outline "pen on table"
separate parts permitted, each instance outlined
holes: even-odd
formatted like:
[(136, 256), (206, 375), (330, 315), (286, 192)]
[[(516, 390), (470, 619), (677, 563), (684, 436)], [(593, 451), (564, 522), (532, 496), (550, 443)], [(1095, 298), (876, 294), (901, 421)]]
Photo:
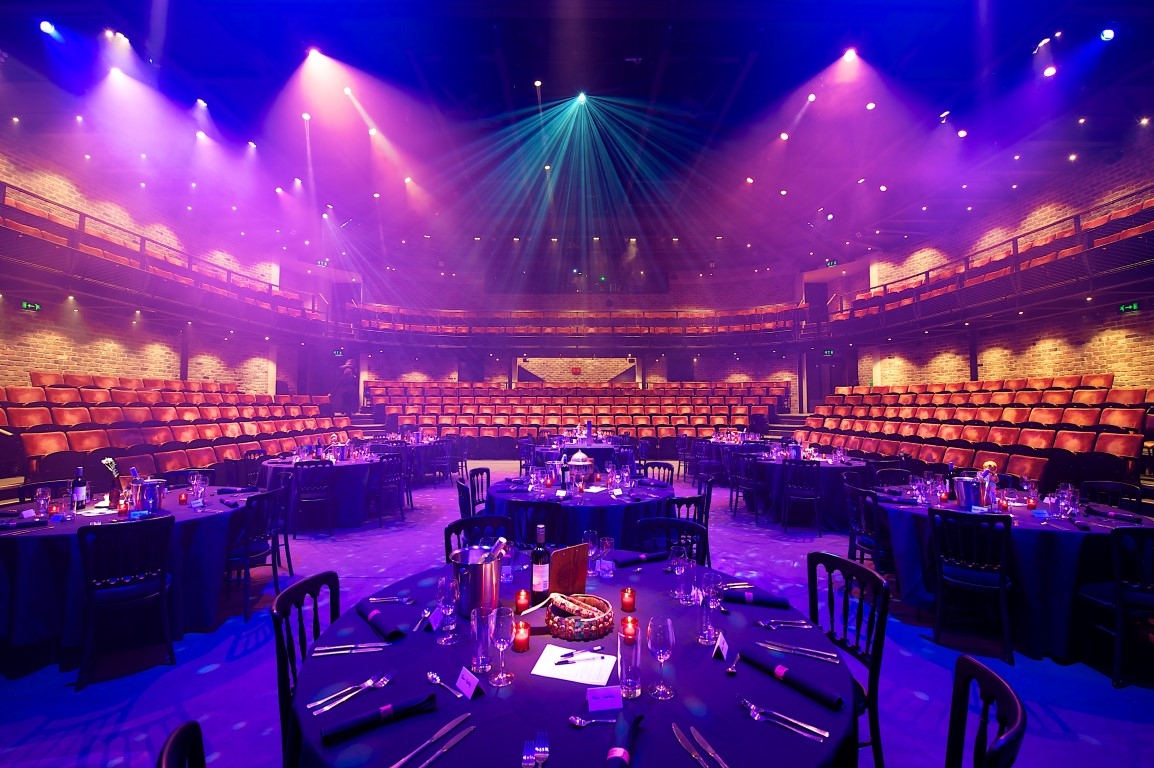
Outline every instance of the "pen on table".
[(602, 650), (603, 646), (595, 646), (590, 649), (585, 649), (570, 651), (561, 654), (559, 658), (565, 659), (567, 658), (571, 658), (579, 654), (597, 652)]
[(563, 665), (580, 663), (580, 662), (600, 659), (600, 656), (592, 657), (594, 656), (585, 656), (587, 657), (577, 658), (563, 659), (555, 662), (555, 665)]

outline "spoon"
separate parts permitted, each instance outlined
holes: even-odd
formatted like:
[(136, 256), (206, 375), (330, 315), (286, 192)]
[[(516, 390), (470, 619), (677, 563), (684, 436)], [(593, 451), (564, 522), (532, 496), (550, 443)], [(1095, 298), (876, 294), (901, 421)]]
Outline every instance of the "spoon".
[(463, 694), (455, 689), (444, 683), (438, 674), (434, 671), (430, 671), (425, 675), (431, 684), (438, 685), (449, 691), (457, 698), (463, 698)]
[(422, 615), (413, 627), (412, 632), (418, 632), (421, 626), (430, 616), (432, 612), (432, 608), (427, 608), (422, 611)]
[(611, 724), (615, 724), (616, 720), (600, 719), (587, 719), (577, 716), (570, 716), (568, 719), (571, 724), (578, 728), (582, 728), (595, 723)]
[(416, 603), (415, 597), (407, 596), (388, 596), (384, 597), (377, 597), (368, 599), (370, 603), (401, 603), (405, 605), (412, 605)]
[(726, 674), (731, 675), (736, 675), (737, 671), (737, 665), (740, 660), (740, 653), (735, 656), (734, 662), (725, 670)]

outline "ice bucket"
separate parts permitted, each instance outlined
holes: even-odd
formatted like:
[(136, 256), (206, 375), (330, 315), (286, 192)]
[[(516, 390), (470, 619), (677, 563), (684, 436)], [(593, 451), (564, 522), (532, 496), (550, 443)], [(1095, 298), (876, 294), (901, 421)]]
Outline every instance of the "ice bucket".
[(964, 510), (969, 510), (974, 506), (982, 505), (984, 496), (984, 486), (986, 482), (981, 477), (954, 477), (953, 481), (958, 507)]
[(135, 511), (151, 514), (160, 511), (166, 490), (166, 479), (144, 479), (142, 480), (134, 480), (131, 484), (132, 504)]
[(489, 547), (469, 546), (453, 552), (450, 559), (454, 566), (459, 585), (458, 615), (464, 618), (469, 618), (472, 609), (480, 607), (494, 609), (498, 608), (500, 579), (501, 558), (487, 559), (490, 551)]

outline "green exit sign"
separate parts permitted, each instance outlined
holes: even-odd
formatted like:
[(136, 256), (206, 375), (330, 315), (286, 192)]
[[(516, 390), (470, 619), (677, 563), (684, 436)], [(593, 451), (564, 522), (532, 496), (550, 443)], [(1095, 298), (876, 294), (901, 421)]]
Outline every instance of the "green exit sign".
[(826, 267), (833, 267), (838, 266), (839, 262), (835, 259), (826, 259)]
[(825, 349), (822, 354), (826, 357), (830, 357), (835, 356), (836, 352), (835, 350), (831, 349)]
[(335, 357), (343, 357), (344, 353), (344, 349), (334, 349), (331, 354)]
[(1123, 313), (1134, 312), (1139, 311), (1139, 303), (1136, 301), (1135, 301), (1119, 305), (1119, 311)]
[(42, 308), (39, 303), (26, 301), (21, 301), (21, 309), (29, 311), (40, 311)]

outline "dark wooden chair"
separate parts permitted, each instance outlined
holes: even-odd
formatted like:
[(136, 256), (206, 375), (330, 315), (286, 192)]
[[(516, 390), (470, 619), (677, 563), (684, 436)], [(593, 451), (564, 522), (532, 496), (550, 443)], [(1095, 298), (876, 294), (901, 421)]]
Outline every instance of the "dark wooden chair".
[[(864, 687), (855, 679), (855, 715), (868, 715), (869, 740), (859, 742), (859, 747), (871, 746), (875, 767), (883, 768), (884, 764), (878, 706), (878, 689), (888, 614), (890, 591), (888, 582), (878, 574), (862, 565), (829, 553), (810, 552), (807, 559), (808, 575), (809, 619), (813, 624), (827, 627), (826, 635), (837, 647), (848, 653), (867, 668), (867, 682)], [(823, 625), (818, 597), (824, 592), (827, 621)], [(826, 573), (823, 580), (819, 569)]]
[(278, 701), (282, 740), (282, 757), (284, 767), (296, 766), (300, 763), (301, 737), (299, 726), (292, 714), (292, 701), (297, 683), (300, 665), (307, 656), (309, 646), (315, 643), (322, 631), (321, 616), (321, 593), (328, 589), (328, 624), (333, 623), (340, 615), (339, 578), (335, 572), (327, 571), (306, 578), (288, 587), (275, 598), (271, 610), (276, 646)]
[(848, 558), (863, 563), (867, 555), (874, 563), (875, 569), (881, 572), (892, 572), (893, 562), (893, 550), (888, 527), (883, 519), (884, 513), (874, 492), (846, 484), (845, 490), (850, 530), (848, 552)]
[(659, 481), (671, 486), (674, 480), (675, 470), (674, 465), (667, 462), (651, 462), (645, 462), (645, 475), (650, 479)]
[[(245, 452), (242, 458), (242, 462), (243, 484), (255, 487), (258, 485), (261, 465), (268, 457), (266, 453), (262, 450), (253, 449)], [(273, 485), (270, 481), (269, 486)]]
[(730, 507), (731, 516), (736, 516), (740, 500), (744, 499), (748, 509), (754, 513), (756, 522), (758, 521), (764, 504), (768, 501), (769, 493), (768, 485), (754, 455), (731, 451), (729, 455)]
[(878, 486), (900, 486), (909, 484), (911, 474), (909, 470), (896, 467), (888, 467), (875, 470), (875, 484)]
[(809, 506), (812, 511), (814, 530), (821, 537), (821, 494), (819, 482), (819, 465), (816, 461), (785, 459), (782, 463), (782, 530), (787, 533), (789, 529), (789, 520), (793, 507), (798, 504)]
[(637, 520), (637, 535), (641, 551), (649, 553), (660, 552), (668, 552), (672, 545), (685, 545), (688, 554), (700, 566), (706, 566), (710, 560), (708, 534), (707, 528), (690, 520), (670, 517), (651, 517)]
[(404, 505), (405, 497), (403, 478), (403, 460), (400, 453), (384, 453), (369, 468), (366, 484), (365, 506), (366, 511), (375, 508), (378, 519), (378, 527), (382, 527), (383, 515), (386, 499), (394, 498), (401, 520), (405, 519)]
[(1135, 484), (1115, 481), (1095, 480), (1088, 480), (1081, 483), (1079, 487), (1079, 494), (1083, 501), (1111, 506), (1137, 513), (1141, 512), (1143, 493), (1141, 487)]
[(517, 445), (517, 452), (519, 467), (519, 475), (523, 476), (527, 476), (533, 468), (536, 448), (535, 442), (528, 439), (521, 439)]
[(933, 635), (935, 642), (940, 642), (941, 629), (951, 602), (951, 591), (961, 591), (997, 597), (1002, 627), (1003, 659), (1013, 665), (1013, 636), (1009, 610), (1011, 579), (1011, 536), (1013, 517), (1007, 514), (979, 514), (930, 507), (929, 518), (937, 584), (935, 620)]
[(156, 764), (157, 768), (206, 768), (206, 761), (202, 733), (199, 723), (195, 721), (188, 721), (179, 726), (169, 734), (161, 750)]
[(326, 524), (331, 536), (335, 523), (335, 506), (333, 494), (333, 463), (328, 460), (308, 460), (299, 462), (294, 466), (292, 490), (292, 528), (294, 536), (300, 530), (306, 517), (320, 517)]
[(167, 663), (175, 664), (175, 654), (171, 637), (168, 590), (171, 583), (169, 564), (174, 519), (170, 514), (117, 524), (83, 525), (77, 531), (84, 586), (83, 642), (76, 691), (90, 683), (95, 659), (96, 627), (98, 620), (107, 613), (154, 607), (167, 651)]
[(468, 472), (468, 477), (471, 502), (474, 514), (479, 510), (483, 512), (487, 502), (491, 480), (491, 473), (489, 467), (476, 467)]
[(467, 519), (473, 516), (474, 510), (469, 486), (463, 480), (459, 479), (455, 481), (457, 491), (460, 518)]
[[(1027, 717), (1022, 701), (1004, 679), (968, 655), (960, 655), (955, 665), (945, 761), (946, 768), (963, 768), (967, 721), (970, 711), (973, 684), (977, 683), (977, 691), (980, 707), (972, 757), (974, 768), (1008, 768), (1014, 764), (1026, 731)], [(993, 705), (996, 729), (992, 742), (990, 736), (990, 710)]]
[(718, 476), (712, 475), (700, 474), (697, 478), (696, 489), (697, 495), (703, 499), (703, 509), (701, 519), (696, 521), (708, 528), (709, 515), (711, 510), (713, 489), (715, 483)]
[(1111, 636), (1113, 641), (1112, 666), (1112, 681), (1115, 688), (1124, 685), (1125, 657), (1127, 635), (1134, 633), (1144, 633), (1148, 641), (1154, 633), (1149, 624), (1154, 617), (1154, 527), (1118, 527), (1110, 532), (1111, 544), (1112, 578), (1108, 581), (1085, 583), (1076, 595), (1094, 610), (1091, 626)]
[(451, 555), (453, 551), (468, 546), (478, 544), (482, 538), (491, 537), (495, 538), (502, 537), (510, 538), (513, 530), (513, 519), (507, 516), (495, 515), (475, 515), (470, 517), (453, 521), (444, 528), (444, 538), (446, 562), (451, 562)]
[(252, 567), (271, 565), (275, 593), (280, 593), (279, 572), (280, 564), (278, 540), (281, 534), (279, 514), (287, 505), (288, 488), (283, 487), (248, 497), (244, 508), (233, 513), (229, 519), (228, 545), (226, 551), (226, 570), (230, 577), (229, 584), (238, 576), (243, 582), (244, 616), (246, 622), (250, 618), (251, 612), (250, 592)]

